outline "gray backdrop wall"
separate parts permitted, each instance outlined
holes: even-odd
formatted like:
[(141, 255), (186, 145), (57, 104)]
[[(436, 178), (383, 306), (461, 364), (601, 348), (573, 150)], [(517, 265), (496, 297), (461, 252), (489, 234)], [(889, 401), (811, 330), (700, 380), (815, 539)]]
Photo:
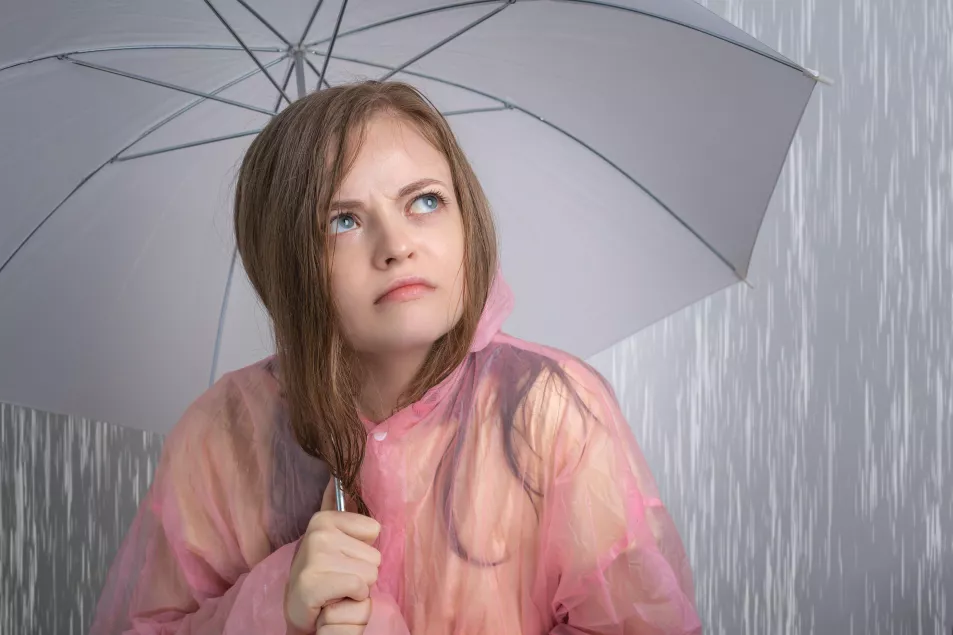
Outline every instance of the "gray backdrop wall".
[[(705, 5), (785, 54), (836, 79), (837, 85), (818, 89), (793, 148), (765, 222), (751, 268), (752, 290), (742, 285), (668, 319), (599, 356), (594, 362), (613, 381), (686, 541), (695, 570), (699, 605), (708, 633), (781, 634), (822, 633), (913, 634), (951, 632), (953, 620), (953, 162), (953, 4), (948, 0), (710, 0)], [(0, 633), (84, 633), (106, 568), (152, 474), (162, 438), (114, 425), (0, 405)]]

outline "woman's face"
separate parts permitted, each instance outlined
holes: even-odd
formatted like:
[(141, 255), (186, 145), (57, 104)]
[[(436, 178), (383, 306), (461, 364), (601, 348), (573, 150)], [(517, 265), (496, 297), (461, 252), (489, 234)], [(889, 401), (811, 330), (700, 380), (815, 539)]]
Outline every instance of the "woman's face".
[(424, 351), (456, 324), (462, 312), (464, 233), (450, 168), (445, 156), (420, 135), (413, 124), (387, 115), (378, 115), (369, 122), (359, 154), (332, 201), (328, 224), (332, 247), (331, 291), (346, 339), (357, 352), (374, 356)]

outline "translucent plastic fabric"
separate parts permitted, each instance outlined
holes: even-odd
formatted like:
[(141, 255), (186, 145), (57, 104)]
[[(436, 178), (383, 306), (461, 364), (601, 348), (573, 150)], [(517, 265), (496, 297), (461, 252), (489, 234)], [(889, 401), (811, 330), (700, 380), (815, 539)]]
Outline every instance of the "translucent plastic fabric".
[[(383, 555), (366, 635), (666, 634), (700, 633), (690, 568), (679, 536), (659, 496), (649, 469), (607, 383), (591, 368), (570, 356), (504, 335), (498, 330), (513, 306), (509, 289), (500, 278), (494, 286), (469, 357), (452, 375), (414, 404), (376, 425), (368, 423), (368, 446), (362, 474), (364, 497), (383, 529), (376, 545)], [(306, 455), (292, 438), (274, 359), (226, 375), (191, 406), (167, 439), (154, 482), (112, 568), (95, 617), (92, 634), (284, 634), (283, 593), (297, 542), (320, 503), (330, 475), (325, 464)]]

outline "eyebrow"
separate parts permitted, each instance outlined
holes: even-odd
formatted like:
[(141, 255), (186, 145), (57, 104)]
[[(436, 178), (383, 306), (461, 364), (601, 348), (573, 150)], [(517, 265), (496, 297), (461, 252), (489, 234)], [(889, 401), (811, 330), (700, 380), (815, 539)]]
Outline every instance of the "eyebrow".
[[(415, 192), (432, 185), (438, 185), (448, 187), (442, 181), (432, 178), (422, 178), (403, 186), (398, 192), (396, 198), (401, 199), (406, 197)], [(363, 204), (359, 201), (355, 200), (338, 200), (331, 203), (330, 208), (331, 212), (348, 211), (362, 208)]]

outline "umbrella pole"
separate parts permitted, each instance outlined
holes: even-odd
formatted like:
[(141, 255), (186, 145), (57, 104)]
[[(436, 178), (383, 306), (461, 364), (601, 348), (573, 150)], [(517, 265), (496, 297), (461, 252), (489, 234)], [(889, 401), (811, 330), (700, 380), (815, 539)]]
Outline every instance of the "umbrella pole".
[[(294, 61), (294, 69), (296, 78), (297, 92), (297, 98), (300, 99), (304, 97), (306, 93), (306, 87), (304, 69), (304, 51), (298, 47), (293, 53)], [(345, 511), (346, 507), (344, 494), (340, 479), (333, 477), (334, 482), (335, 498), (336, 507), (337, 511)]]
[(337, 477), (333, 477), (334, 479), (335, 495), (335, 499), (336, 507), (337, 511), (346, 511), (346, 504), (343, 490), (340, 481)]
[(294, 60), (294, 66), (297, 88), (297, 95), (298, 99), (304, 97), (306, 92), (305, 76), (304, 71), (304, 52), (300, 49), (296, 49), (293, 54)]

